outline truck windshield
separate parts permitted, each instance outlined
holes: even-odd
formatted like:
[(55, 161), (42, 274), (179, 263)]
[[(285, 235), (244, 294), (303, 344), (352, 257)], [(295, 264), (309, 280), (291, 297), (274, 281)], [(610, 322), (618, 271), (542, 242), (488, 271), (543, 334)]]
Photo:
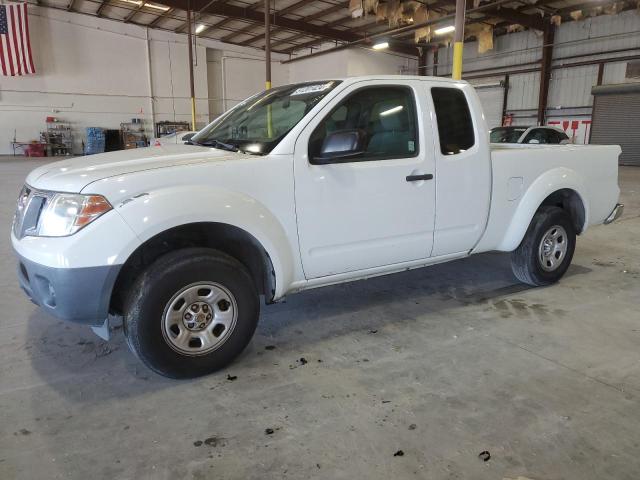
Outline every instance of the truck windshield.
[(189, 143), (236, 151), (240, 151), (256, 154), (265, 154), (270, 152), (299, 121), (324, 97), (341, 82), (335, 81), (323, 81), (311, 83), (302, 83), (270, 89), (247, 99), (220, 117), (203, 129), (191, 139)]

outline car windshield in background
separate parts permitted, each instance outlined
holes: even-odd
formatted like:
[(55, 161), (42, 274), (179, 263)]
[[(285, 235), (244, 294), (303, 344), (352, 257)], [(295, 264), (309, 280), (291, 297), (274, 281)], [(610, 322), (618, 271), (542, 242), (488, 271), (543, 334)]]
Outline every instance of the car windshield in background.
[(514, 127), (498, 127), (491, 130), (490, 137), (490, 143), (517, 143), (519, 139), (522, 135), (527, 129), (526, 127), (522, 128)]
[(341, 82), (335, 81), (294, 84), (271, 89), (249, 98), (207, 126), (191, 139), (191, 143), (206, 146), (229, 150), (238, 150), (249, 153), (260, 154), (269, 153), (296, 124), (323, 98)]

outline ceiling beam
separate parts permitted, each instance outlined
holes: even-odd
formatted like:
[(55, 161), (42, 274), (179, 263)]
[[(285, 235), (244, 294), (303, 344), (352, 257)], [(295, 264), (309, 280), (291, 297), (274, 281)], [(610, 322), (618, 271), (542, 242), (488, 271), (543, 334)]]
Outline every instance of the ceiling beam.
[[(222, 42), (228, 42), (235, 41), (234, 38), (242, 35), (254, 29), (258, 25), (251, 23), (240, 30), (237, 31), (223, 37), (221, 39)], [(247, 7), (248, 9), (253, 10), (265, 4), (263, 0), (259, 0), (252, 4)], [(264, 25), (264, 20), (263, 23)]]
[(544, 31), (546, 22), (544, 21), (542, 16), (525, 14), (514, 9), (504, 7), (500, 7), (493, 10), (488, 11), (485, 13), (501, 18), (510, 22), (541, 31)]
[(102, 13), (105, 7), (108, 5), (109, 1), (110, 0), (102, 0), (102, 1), (97, 10), (96, 13), (97, 16), (100, 17), (102, 16)]
[(289, 6), (275, 12), (275, 14), (280, 15), (285, 15), (293, 12), (313, 2), (315, 0), (299, 0), (299, 1)]
[[(210, 6), (216, 3), (224, 3), (230, 0), (211, 0), (205, 4), (198, 12), (199, 13), (203, 13), (204, 10)], [(185, 31), (188, 26), (188, 22), (184, 21), (180, 26), (175, 29), (175, 33), (180, 33), (184, 31)], [(182, 9), (186, 11), (186, 6)], [(192, 6), (192, 12), (195, 10)], [(158, 2), (161, 3), (163, 2)]]
[[(281, 17), (276, 19), (274, 24), (282, 28), (328, 39), (350, 42), (362, 40), (361, 36), (350, 32), (333, 29), (304, 22)], [(264, 13), (230, 4), (216, 2), (207, 6), (206, 0), (191, 0), (194, 10), (198, 9), (203, 13), (250, 21), (260, 24), (264, 23)], [(160, 0), (158, 3), (171, 7), (185, 10), (187, 5), (187, 0)]]
[[(303, 22), (310, 22), (314, 21), (348, 7), (349, 2), (344, 2), (333, 6), (302, 18), (299, 20)], [(280, 11), (275, 13), (276, 16), (285, 15), (298, 9), (309, 3), (309, 0), (302, 0)], [(264, 31), (241, 42), (244, 45), (250, 45), (255, 42), (264, 38)], [(346, 19), (348, 20), (352, 18), (351, 16), (341, 18), (339, 21), (325, 24), (324, 27), (329, 27), (341, 24)], [(252, 28), (248, 29), (244, 29), (238, 32), (238, 35), (252, 30)], [(275, 25), (272, 31), (276, 32), (282, 30)], [(277, 23), (277, 19), (273, 21)], [(232, 37), (230, 34), (228, 37)]]
[(228, 18), (224, 18), (219, 22), (215, 24), (206, 27), (203, 31), (196, 35), (201, 36), (202, 36), (207, 33), (214, 29), (219, 28), (233, 21), (233, 19)]
[[(303, 19), (305, 21), (310, 21), (315, 19), (311, 17), (324, 16), (339, 10), (348, 8), (349, 2), (346, 1), (331, 8), (310, 16)], [(429, 10), (446, 11), (445, 7), (449, 6), (453, 6), (451, 0), (437, 0), (436, 2), (426, 5)], [(327, 24), (324, 26), (334, 26), (341, 25), (348, 26), (349, 21), (353, 20), (353, 16), (350, 15), (342, 17)], [(323, 41), (312, 41), (310, 42), (306, 42), (300, 45), (286, 50), (289, 53), (297, 49), (309, 48)], [(379, 22), (377, 22), (367, 24), (357, 28), (358, 31), (365, 30), (376, 25)], [(277, 45), (285, 44), (287, 39), (284, 41), (280, 41)], [(290, 39), (295, 38), (295, 36), (289, 37), (287, 38)], [(413, 35), (412, 31), (409, 35)]]
[(151, 28), (152, 28), (157, 26), (162, 20), (166, 18), (174, 12), (174, 9), (170, 8), (170, 9), (158, 15), (153, 21), (146, 25)]
[[(299, 19), (304, 22), (309, 22), (321, 19), (321, 18), (329, 15), (348, 7), (349, 2), (341, 2), (341, 3), (320, 11), (308, 16)], [(290, 13), (295, 10), (293, 7), (299, 8), (310, 2), (307, 0), (301, 0), (301, 1), (276, 13), (276, 15), (281, 15)], [(244, 45), (249, 45), (265, 37), (263, 32), (241, 42)], [(338, 20), (322, 25), (325, 27), (329, 27), (338, 25), (353, 18), (350, 16), (347, 17), (343, 17)], [(277, 25), (272, 31), (278, 31)], [(238, 32), (239, 35), (242, 32)]]
[[(349, 45), (343, 45), (323, 51), (322, 53), (327, 53), (333, 50), (345, 48), (347, 46), (354, 46), (360, 44), (364, 41), (370, 42), (376, 39), (397, 37), (408, 33), (420, 28), (434, 25), (445, 22), (449, 22), (454, 19), (456, 13), (449, 13), (443, 15), (436, 19), (431, 19), (424, 22), (416, 23), (400, 27), (397, 27), (370, 34), (355, 41), (349, 42), (345, 42)], [(501, 5), (514, 1), (512, 0), (495, 0), (491, 3), (485, 4), (475, 7), (465, 9), (466, 15), (483, 12), (494, 9)], [(412, 50), (416, 51), (413, 55), (417, 55), (417, 49), (418, 48), (407, 45), (399, 47), (405, 50)], [(289, 50), (292, 51), (303, 47), (301, 45)], [(308, 55), (297, 58), (296, 60), (308, 57)]]
[[(309, 48), (311, 46), (326, 42), (326, 40), (320, 39), (316, 39), (290, 48), (285, 50), (289, 53), (297, 49)], [(367, 30), (376, 26), (378, 22), (371, 22), (351, 29), (351, 31), (358, 32)], [(279, 45), (290, 43), (288, 40), (291, 40), (297, 37), (297, 35), (293, 35), (272, 44), (272, 46), (277, 48)], [(342, 18), (330, 23), (325, 26), (332, 26), (337, 25), (343, 23), (344, 19)]]
[(138, 13), (143, 9), (146, 4), (146, 0), (142, 0), (142, 1), (138, 7), (131, 11), (123, 21), (125, 23), (127, 23), (131, 21), (135, 16)]
[[(256, 23), (251, 23), (243, 28), (221, 38), (221, 42), (227, 42), (232, 41), (236, 38), (247, 34), (259, 27)], [(259, 37), (264, 37), (264, 33), (260, 33)], [(243, 44), (246, 42), (238, 42)]]
[(321, 10), (313, 14), (306, 16), (302, 19), (303, 21), (310, 22), (315, 20), (319, 20), (327, 16), (336, 12), (344, 9), (348, 9), (349, 1), (343, 1), (330, 7), (326, 9)]

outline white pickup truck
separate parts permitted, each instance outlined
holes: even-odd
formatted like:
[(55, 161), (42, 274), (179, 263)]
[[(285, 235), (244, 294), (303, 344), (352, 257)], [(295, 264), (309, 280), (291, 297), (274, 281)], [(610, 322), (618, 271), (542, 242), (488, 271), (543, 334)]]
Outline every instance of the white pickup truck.
[(552, 284), (565, 274), (574, 253), (576, 237), (592, 225), (612, 222), (622, 213), (617, 181), (619, 146), (492, 146), (477, 95), (468, 83), (428, 77), (372, 76), (287, 85), (255, 95), (216, 119), (186, 144), (123, 151), (66, 160), (31, 171), (20, 194), (12, 234), (21, 285), (32, 300), (56, 317), (91, 325), (99, 333), (107, 333), (109, 314), (122, 316), (129, 346), (145, 364), (160, 374), (176, 378), (193, 377), (215, 371), (232, 361), (248, 344), (258, 323), (260, 296), (269, 304), (297, 291), (426, 266), (489, 251), (512, 252), (513, 272), (518, 279), (533, 286)]

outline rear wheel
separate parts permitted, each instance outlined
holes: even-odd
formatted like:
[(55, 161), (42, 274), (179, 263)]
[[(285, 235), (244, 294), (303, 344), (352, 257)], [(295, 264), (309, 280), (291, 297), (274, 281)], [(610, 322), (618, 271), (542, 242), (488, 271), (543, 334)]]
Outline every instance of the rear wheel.
[(224, 367), (240, 354), (249, 342), (256, 328), (259, 315), (259, 298), (251, 277), (245, 267), (235, 259), (221, 252), (203, 248), (189, 248), (176, 251), (161, 257), (145, 270), (136, 281), (127, 302), (124, 319), (125, 331), (130, 348), (148, 367), (162, 375), (174, 378), (190, 378), (207, 374)]
[(526, 233), (520, 245), (511, 255), (511, 264), (514, 275), (522, 282), (533, 286), (544, 286), (557, 282), (566, 272), (570, 265), (574, 253), (576, 242), (576, 235), (572, 220), (568, 213), (559, 207), (543, 206), (536, 212)]

